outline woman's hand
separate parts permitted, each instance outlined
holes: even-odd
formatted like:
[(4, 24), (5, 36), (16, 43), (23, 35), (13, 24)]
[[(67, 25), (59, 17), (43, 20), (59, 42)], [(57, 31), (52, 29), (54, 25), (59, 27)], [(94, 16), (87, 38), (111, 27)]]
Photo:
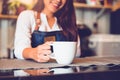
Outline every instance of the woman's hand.
[(29, 48), (24, 50), (23, 53), (23, 57), (27, 59), (28, 57), (28, 59), (32, 59), (38, 62), (48, 62), (50, 59), (51, 50), (50, 49), (50, 44), (53, 42), (47, 42), (43, 44), (38, 46), (35, 48)]
[(50, 47), (51, 42), (47, 42), (43, 44), (38, 46), (37, 48), (37, 52), (34, 59), (39, 62), (48, 62), (49, 61), (51, 52)]

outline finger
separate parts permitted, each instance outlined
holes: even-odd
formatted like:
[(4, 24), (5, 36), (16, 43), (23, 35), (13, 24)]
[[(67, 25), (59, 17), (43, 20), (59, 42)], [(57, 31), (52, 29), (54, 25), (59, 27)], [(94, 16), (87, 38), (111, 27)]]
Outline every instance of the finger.
[(45, 42), (45, 44), (49, 45), (53, 43), (53, 41), (49, 41)]
[(34, 56), (34, 58), (37, 62), (41, 62), (40, 55), (38, 53), (35, 58)]
[(41, 54), (45, 54), (47, 55), (51, 54), (51, 50), (42, 50), (37, 53)]
[(38, 58), (35, 60), (38, 62), (48, 62), (50, 58), (49, 55), (45, 54), (39, 54)]
[(42, 45), (40, 45), (38, 46), (38, 50), (44, 50), (48, 49), (49, 50), (50, 49), (50, 45), (44, 44)]
[(48, 61), (50, 59), (49, 55), (43, 55), (41, 59), (41, 60), (46, 61)]

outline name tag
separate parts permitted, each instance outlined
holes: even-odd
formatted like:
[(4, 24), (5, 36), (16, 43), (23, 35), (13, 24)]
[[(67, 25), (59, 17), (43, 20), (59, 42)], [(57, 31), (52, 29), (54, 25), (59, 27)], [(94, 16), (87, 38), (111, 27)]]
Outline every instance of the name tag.
[(44, 37), (44, 42), (51, 41), (56, 41), (55, 36), (48, 36)]

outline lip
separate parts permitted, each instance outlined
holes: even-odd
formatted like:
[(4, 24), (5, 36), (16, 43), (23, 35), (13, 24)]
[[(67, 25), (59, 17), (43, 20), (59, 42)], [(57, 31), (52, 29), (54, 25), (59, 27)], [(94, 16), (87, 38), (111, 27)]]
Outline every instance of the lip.
[(61, 6), (61, 3), (52, 3), (53, 7), (57, 9)]
[(53, 5), (55, 8), (59, 8), (59, 5), (57, 4), (53, 4)]

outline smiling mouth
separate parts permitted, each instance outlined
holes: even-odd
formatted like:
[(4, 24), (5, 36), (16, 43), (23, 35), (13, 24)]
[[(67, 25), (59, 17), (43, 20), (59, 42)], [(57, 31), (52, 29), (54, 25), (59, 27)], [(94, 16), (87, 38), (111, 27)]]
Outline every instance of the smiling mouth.
[(59, 8), (61, 5), (61, 3), (59, 3), (55, 4), (57, 3), (53, 4), (53, 5), (55, 8)]

